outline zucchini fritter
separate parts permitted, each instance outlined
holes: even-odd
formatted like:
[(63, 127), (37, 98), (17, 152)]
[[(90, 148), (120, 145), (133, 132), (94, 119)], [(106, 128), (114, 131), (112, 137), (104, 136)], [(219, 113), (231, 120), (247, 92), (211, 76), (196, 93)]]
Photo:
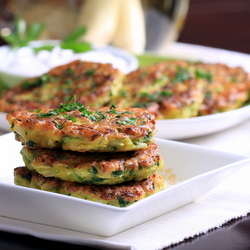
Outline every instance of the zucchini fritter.
[(50, 149), (61, 148), (65, 150), (84, 152), (112, 152), (136, 150), (147, 147), (154, 139), (153, 137), (156, 132), (156, 129), (154, 117), (145, 110), (137, 108), (125, 108), (127, 109), (115, 108), (115, 106), (99, 108), (87, 108), (79, 103), (75, 102), (70, 105), (68, 100), (67, 104), (62, 104), (59, 109), (44, 109), (33, 111), (16, 111), (7, 115), (7, 119), (10, 125), (10, 130), (16, 134), (16, 140), (23, 142), (21, 143), (31, 148), (46, 148)]
[(183, 61), (168, 61), (140, 68), (139, 69), (128, 74), (123, 81), (123, 86), (120, 91), (118, 96), (117, 96), (112, 99), (112, 103), (120, 107), (137, 107), (144, 108), (155, 115), (156, 119), (186, 118), (190, 117), (197, 116), (201, 103), (203, 102), (205, 89), (207, 85), (207, 80), (204, 74), (200, 74), (198, 75), (195, 67), (187, 62)]
[(60, 150), (53, 150), (38, 148), (40, 149), (32, 149), (24, 146), (21, 151), (25, 165), (30, 171), (34, 170), (45, 177), (54, 177), (66, 181), (77, 182), (84, 184), (93, 184), (97, 185), (106, 184), (111, 185), (133, 180), (139, 181), (143, 179), (147, 178), (157, 170), (163, 167), (163, 163), (158, 146), (152, 142), (148, 147), (148, 148), (135, 151), (116, 153), (84, 153)]
[(79, 102), (86, 105), (96, 107), (101, 107), (108, 103), (111, 97), (116, 95), (121, 86), (124, 75), (122, 72), (115, 68), (110, 64), (87, 62), (77, 60), (68, 64), (56, 67), (52, 69), (47, 73), (39, 77), (26, 80), (3, 93), (0, 100), (0, 112), (10, 112), (19, 110), (49, 108), (57, 108), (62, 103), (69, 99), (72, 95), (76, 95)]
[(155, 173), (146, 179), (141, 181), (133, 181), (115, 185), (87, 185), (78, 183), (63, 181), (52, 177), (46, 178), (34, 171), (30, 171), (25, 167), (19, 167), (14, 170), (14, 181), (16, 185), (18, 185), (57, 193), (92, 201), (120, 207), (125, 207), (134, 203), (164, 189), (165, 187), (165, 181), (159, 174)]
[(206, 115), (224, 112), (236, 109), (242, 107), (249, 98), (250, 86), (250, 78), (248, 73), (244, 71), (243, 67), (236, 67), (232, 68), (224, 64), (214, 64), (198, 63), (194, 65), (198, 68), (196, 69), (204, 70), (210, 73), (211, 77), (207, 90), (205, 94), (205, 98), (201, 106), (199, 111), (199, 115)]

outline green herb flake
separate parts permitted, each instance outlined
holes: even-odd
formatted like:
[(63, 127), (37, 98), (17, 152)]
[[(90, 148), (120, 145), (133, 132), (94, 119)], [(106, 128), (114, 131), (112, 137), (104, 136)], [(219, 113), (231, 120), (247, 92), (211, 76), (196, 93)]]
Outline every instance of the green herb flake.
[(92, 177), (92, 181), (97, 182), (101, 182), (106, 180), (106, 178), (94, 177)]
[(129, 118), (126, 117), (122, 120), (116, 120), (116, 123), (120, 125), (136, 125), (136, 123), (137, 119), (133, 117)]
[(131, 176), (135, 176), (135, 169), (131, 169), (130, 172), (130, 174)]
[(41, 111), (41, 109), (39, 109), (33, 112), (37, 113), (40, 113)]
[(142, 71), (139, 76), (140, 80), (142, 80), (146, 78), (148, 74), (148, 72), (146, 71)]
[(26, 174), (21, 174), (21, 177), (24, 179), (28, 179), (26, 180), (31, 181), (32, 177), (32, 174), (30, 173)]
[(66, 121), (65, 119), (63, 122), (64, 123), (60, 123), (56, 120), (54, 120), (55, 126), (60, 130), (64, 128), (63, 124), (64, 125)]
[(26, 144), (27, 147), (31, 147), (31, 148), (35, 147), (36, 143), (32, 141), (27, 141)]
[(212, 74), (209, 72), (205, 72), (197, 69), (195, 72), (196, 78), (199, 79), (205, 79), (209, 81), (210, 82), (212, 82)]
[(73, 80), (71, 79), (67, 79), (64, 83), (64, 84), (69, 85), (73, 83)]
[(121, 207), (125, 207), (130, 204), (130, 201), (128, 201), (124, 200), (124, 199), (121, 195), (117, 195), (116, 197), (119, 203), (120, 208)]
[(160, 94), (160, 96), (164, 97), (168, 97), (173, 96), (173, 93), (170, 92), (166, 90), (163, 90)]
[(113, 171), (112, 174), (114, 177), (119, 177), (124, 174), (124, 171), (122, 170), (116, 170), (118, 171)]
[[(43, 113), (37, 114), (37, 117), (40, 118), (50, 118), (55, 116), (59, 114), (58, 113), (56, 110), (51, 110), (46, 113)], [(37, 112), (36, 110), (35, 112)]]
[(212, 93), (210, 91), (206, 91), (205, 95), (205, 99), (209, 99), (212, 98)]
[(99, 172), (98, 171), (93, 165), (91, 169), (88, 169), (88, 172), (95, 175)]
[(127, 92), (123, 90), (124, 91), (121, 91), (120, 95), (123, 97), (127, 97)]
[[(38, 113), (37, 116), (39, 118), (49, 118), (53, 117), (57, 115), (61, 115), (68, 120), (75, 121), (76, 121), (76, 118), (73, 116), (66, 114), (63, 113), (68, 112), (75, 110), (80, 110), (78, 111), (87, 113), (87, 109), (82, 104), (77, 102), (76, 99), (76, 95), (74, 95), (64, 104), (60, 104), (60, 108), (51, 110), (46, 113), (40, 113), (41, 110), (37, 110), (33, 112)], [(73, 103), (71, 103), (71, 101), (73, 98)]]
[(112, 148), (112, 152), (115, 152), (119, 150), (119, 147), (113, 146)]
[(96, 70), (93, 70), (89, 69), (88, 71), (87, 69), (84, 75), (89, 77), (93, 75), (94, 75), (95, 71)]
[(152, 94), (150, 94), (146, 92), (141, 93), (140, 96), (141, 99), (146, 99), (151, 102), (154, 102), (162, 98), (163, 97), (169, 97), (173, 95), (174, 94), (166, 90), (164, 90), (162, 91), (156, 92)]
[(132, 111), (128, 111), (120, 112), (116, 110), (116, 106), (115, 105), (111, 105), (110, 107), (110, 111), (107, 111), (107, 113), (116, 114), (132, 114), (133, 112)]
[(111, 105), (110, 107), (110, 111), (107, 112), (109, 113), (116, 114), (116, 106), (115, 105)]
[(188, 69), (187, 68), (183, 68), (178, 66), (177, 69), (177, 71), (174, 79), (171, 80), (175, 83), (179, 82), (183, 82), (187, 80), (190, 80), (192, 78), (190, 73)]
[(66, 75), (71, 76), (74, 74), (74, 70), (71, 68), (67, 68), (66, 73)]
[(142, 138), (142, 142), (150, 142), (152, 139), (152, 135), (150, 132), (149, 134)]
[(62, 115), (65, 119), (70, 120), (73, 122), (75, 122), (77, 119), (75, 116), (67, 115), (62, 114)]
[(39, 77), (35, 78), (33, 82), (25, 81), (22, 83), (21, 88), (25, 89), (29, 88), (33, 88), (36, 87), (41, 86), (47, 83), (50, 78), (50, 75), (46, 74), (43, 75)]
[(107, 115), (104, 113), (100, 111), (97, 111), (93, 113), (89, 116), (89, 119), (92, 121), (99, 121), (103, 120), (107, 118)]

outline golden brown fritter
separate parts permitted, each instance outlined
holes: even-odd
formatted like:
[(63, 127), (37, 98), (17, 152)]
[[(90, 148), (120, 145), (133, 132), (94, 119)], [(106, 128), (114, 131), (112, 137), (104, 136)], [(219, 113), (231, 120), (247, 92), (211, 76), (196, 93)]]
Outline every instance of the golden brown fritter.
[(111, 152), (137, 150), (142, 148), (146, 148), (154, 139), (153, 137), (156, 132), (155, 122), (154, 117), (145, 110), (137, 108), (127, 108), (125, 109), (112, 107), (94, 108), (87, 108), (79, 103), (75, 102), (71, 104), (67, 103), (62, 105), (60, 109), (44, 109), (33, 111), (16, 111), (7, 115), (7, 119), (10, 125), (10, 130), (16, 134), (16, 140), (20, 141), (25, 145), (32, 148), (46, 148), (50, 149), (57, 148), (61, 148), (64, 150), (69, 150), (83, 152), (89, 151), (94, 152)]
[(190, 117), (197, 116), (199, 108), (204, 98), (204, 94), (207, 83), (206, 74), (197, 74), (196, 69), (193, 65), (185, 61), (168, 61), (141, 68), (128, 74), (123, 81), (123, 86), (120, 91), (119, 95), (113, 98), (112, 101), (115, 105), (122, 107), (139, 107), (144, 108), (155, 115), (156, 119), (186, 118)]
[(151, 195), (164, 189), (165, 187), (165, 181), (159, 174), (155, 173), (146, 179), (141, 181), (133, 181), (115, 185), (89, 185), (71, 182), (63, 181), (52, 177), (46, 178), (34, 171), (30, 171), (25, 167), (19, 167), (14, 170), (14, 181), (16, 185), (18, 185), (57, 193), (87, 200), (120, 207), (125, 207), (130, 205)]
[(201, 106), (199, 111), (199, 115), (207, 115), (217, 113), (224, 112), (236, 109), (242, 107), (249, 98), (250, 86), (250, 78), (248, 73), (241, 67), (236, 67), (232, 68), (224, 64), (212, 64), (198, 63), (195, 65), (198, 69), (203, 70), (209, 72), (211, 78), (207, 90), (205, 94), (205, 98)]
[(39, 148), (37, 149), (32, 149), (24, 146), (21, 151), (25, 164), (30, 171), (34, 170), (45, 177), (54, 177), (66, 181), (100, 185), (107, 184), (109, 185), (121, 183), (125, 181), (135, 180), (138, 181), (147, 178), (157, 170), (163, 168), (163, 163), (158, 146), (152, 142), (148, 147), (149, 148), (132, 151), (117, 153), (84, 153), (60, 150), (52, 150)]
[(52, 69), (47, 73), (39, 77), (26, 80), (3, 93), (0, 100), (0, 112), (10, 112), (19, 110), (48, 108), (57, 108), (62, 103), (69, 99), (72, 95), (76, 95), (79, 102), (86, 105), (96, 107), (102, 107), (110, 101), (110, 97), (116, 95), (121, 86), (121, 81), (125, 75), (122, 72), (115, 68), (110, 64), (87, 62), (78, 60), (68, 64), (56, 67)]

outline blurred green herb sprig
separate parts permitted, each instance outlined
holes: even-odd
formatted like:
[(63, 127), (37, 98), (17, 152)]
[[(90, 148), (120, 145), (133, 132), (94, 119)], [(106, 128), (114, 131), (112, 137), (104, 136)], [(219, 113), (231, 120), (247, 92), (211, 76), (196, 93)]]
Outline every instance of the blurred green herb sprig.
[[(45, 23), (34, 22), (28, 25), (25, 20), (20, 18), (16, 18), (14, 25), (14, 30), (11, 34), (7, 35), (0, 35), (3, 40), (8, 43), (11, 48), (16, 49), (27, 46), (29, 46), (29, 42), (33, 41), (38, 39), (45, 27)], [(33, 48), (36, 53), (42, 50), (47, 50), (52, 51), (55, 46), (59, 46), (63, 49), (70, 49), (77, 53), (85, 52), (93, 49), (90, 43), (83, 41), (79, 41), (80, 37), (82, 37), (86, 32), (86, 27), (79, 27), (74, 30), (64, 39), (57, 45), (45, 45), (38, 47)]]

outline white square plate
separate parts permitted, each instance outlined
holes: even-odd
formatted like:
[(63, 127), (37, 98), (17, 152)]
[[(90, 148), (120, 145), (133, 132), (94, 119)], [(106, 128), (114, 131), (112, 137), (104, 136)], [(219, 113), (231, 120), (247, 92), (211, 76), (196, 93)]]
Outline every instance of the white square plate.
[(115, 207), (72, 197), (24, 187), (16, 186), (13, 182), (13, 168), (24, 165), (19, 152), (21, 147), (20, 143), (14, 140), (14, 134), (10, 133), (0, 137), (0, 150), (1, 154), (0, 161), (0, 216), (8, 217), (36, 223), (105, 236), (110, 236), (132, 227), (136, 225), (194, 201), (209, 191), (228, 177), (250, 163), (250, 158), (243, 156), (212, 150), (197, 146), (157, 138), (156, 142), (159, 146), (164, 159), (165, 167), (160, 173), (166, 180), (170, 187), (132, 205), (124, 208)]

